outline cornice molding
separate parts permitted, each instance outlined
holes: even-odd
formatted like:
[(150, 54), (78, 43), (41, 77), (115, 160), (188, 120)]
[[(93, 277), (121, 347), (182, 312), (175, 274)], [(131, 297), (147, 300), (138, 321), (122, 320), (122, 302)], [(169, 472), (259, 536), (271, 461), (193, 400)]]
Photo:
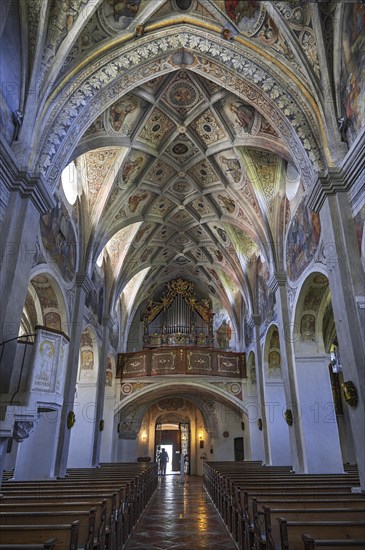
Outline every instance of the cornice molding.
[(328, 196), (343, 192), (351, 194), (352, 187), (356, 193), (356, 188), (362, 185), (362, 176), (365, 171), (365, 129), (360, 135), (351, 149), (348, 153), (343, 162), (341, 167), (329, 168), (327, 172), (318, 174), (318, 178), (309, 193), (306, 201), (307, 205), (312, 211), (319, 212)]
[(274, 273), (271, 277), (268, 282), (268, 286), (272, 292), (276, 292), (276, 290), (280, 287), (285, 287), (287, 283), (287, 275), (285, 271), (279, 271)]
[(115, 324), (113, 318), (109, 315), (105, 315), (103, 318), (103, 325), (111, 330)]
[(250, 323), (255, 327), (260, 327), (261, 323), (261, 315), (259, 314), (252, 314), (250, 319)]
[(91, 280), (88, 275), (79, 273), (77, 273), (76, 276), (76, 286), (83, 289), (86, 292), (90, 292), (94, 287), (94, 286)]
[(4, 142), (0, 140), (0, 177), (5, 187), (8, 192), (17, 192), (21, 197), (30, 199), (40, 214), (43, 215), (56, 206), (55, 198), (45, 183), (42, 174), (32, 173), (19, 169), (13, 156), (12, 152)]
[(327, 197), (342, 192), (348, 192), (348, 186), (346, 185), (343, 171), (339, 168), (330, 168), (327, 173), (320, 173), (317, 180), (307, 196), (306, 203), (310, 210), (316, 212), (320, 211)]

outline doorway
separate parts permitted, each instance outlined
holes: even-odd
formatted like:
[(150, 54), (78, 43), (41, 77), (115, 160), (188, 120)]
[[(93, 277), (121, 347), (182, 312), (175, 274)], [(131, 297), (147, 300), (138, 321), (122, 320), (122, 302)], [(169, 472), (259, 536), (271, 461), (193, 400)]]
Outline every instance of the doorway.
[(162, 448), (164, 447), (169, 456), (169, 461), (167, 465), (166, 473), (180, 473), (180, 461), (181, 453), (183, 453), (185, 464), (185, 472), (189, 474), (190, 456), (190, 434), (189, 423), (170, 424), (156, 423), (155, 434), (155, 461)]
[(234, 460), (237, 461), (243, 461), (244, 459), (244, 442), (242, 437), (239, 437), (234, 439)]

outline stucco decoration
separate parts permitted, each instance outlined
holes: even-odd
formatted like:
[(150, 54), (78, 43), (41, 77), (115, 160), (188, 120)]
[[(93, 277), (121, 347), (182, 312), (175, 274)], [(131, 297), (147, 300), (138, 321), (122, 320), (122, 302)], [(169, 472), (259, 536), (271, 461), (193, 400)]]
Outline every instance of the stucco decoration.
[(191, 110), (202, 102), (205, 96), (192, 80), (189, 75), (188, 71), (179, 71), (178, 75), (163, 94), (161, 98), (163, 102), (177, 113), (182, 116), (186, 115)]
[[(316, 121), (298, 93), (285, 81), (274, 80), (263, 65), (259, 67), (253, 59), (249, 51), (245, 52), (245, 57), (232, 45), (228, 47), (197, 30), (191, 35), (187, 29), (179, 35), (170, 36), (170, 31), (165, 31), (163, 38), (157, 34), (145, 43), (143, 38), (132, 48), (128, 45), (121, 55), (110, 53), (104, 57), (104, 64), (93, 73), (93, 67), (88, 68), (74, 80), (63, 97), (68, 99), (57, 112), (49, 113), (48, 121), (43, 130), (43, 151), (40, 162), (50, 177), (50, 181), (57, 176), (60, 168), (55, 158), (61, 151), (61, 142), (64, 156), (66, 150), (85, 129), (85, 121), (95, 118), (105, 107), (105, 102), (110, 98), (120, 95), (122, 89), (126, 92), (133, 87), (159, 72), (174, 69), (173, 60), (166, 58), (166, 51), (172, 52), (182, 47), (188, 50), (203, 52), (194, 58), (192, 69), (197, 72), (217, 82), (224, 82), (224, 86), (244, 96), (249, 96), (251, 104), (259, 109), (276, 128), (285, 140), (304, 175), (310, 176), (308, 157), (315, 169), (321, 165), (320, 154), (310, 127), (316, 132)], [(103, 101), (97, 90), (104, 87)], [(307, 151), (308, 159), (303, 156), (302, 146)], [(269, 101), (264, 101), (264, 94)], [(298, 136), (302, 143), (300, 147)], [(69, 139), (65, 142), (66, 134)]]
[(88, 152), (85, 156), (84, 171), (84, 179), (89, 205), (90, 212), (92, 211), (97, 201), (100, 190), (109, 171), (113, 170), (113, 166), (120, 148), (116, 147), (112, 147), (108, 148), (103, 148)]
[(54, 60), (59, 49), (62, 43), (69, 33), (80, 15), (87, 8), (88, 0), (70, 0), (66, 2), (62, 0), (51, 0), (50, 4), (49, 13), (48, 29), (45, 46), (43, 52), (41, 71), (42, 78), (39, 78), (41, 82), (49, 67)]
[(204, 114), (194, 121), (191, 126), (195, 131), (199, 137), (206, 147), (218, 142), (224, 140), (226, 136), (217, 119), (211, 111), (207, 110)]
[(291, 2), (275, 1), (273, 3), (288, 23), (302, 50), (306, 56), (308, 61), (311, 66), (314, 73), (319, 79), (321, 75), (317, 49), (316, 36), (313, 27), (313, 23), (312, 10), (309, 2)]
[(175, 125), (172, 120), (168, 117), (159, 109), (155, 108), (150, 116), (144, 125), (143, 129), (139, 134), (139, 139), (156, 147), (158, 147), (165, 136), (167, 134), (175, 127)]

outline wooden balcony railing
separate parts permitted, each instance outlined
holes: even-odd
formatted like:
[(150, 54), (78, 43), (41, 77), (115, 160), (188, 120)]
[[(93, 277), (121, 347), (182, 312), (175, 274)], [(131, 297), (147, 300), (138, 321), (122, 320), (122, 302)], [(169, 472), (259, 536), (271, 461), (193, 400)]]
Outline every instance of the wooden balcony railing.
[(215, 376), (231, 378), (239, 378), (246, 377), (246, 370), (245, 353), (240, 353), (225, 351), (217, 349), (196, 347), (161, 347), (156, 349), (130, 353), (122, 353), (118, 354), (118, 362), (117, 377), (124, 379), (148, 376), (171, 375), (186, 375)]

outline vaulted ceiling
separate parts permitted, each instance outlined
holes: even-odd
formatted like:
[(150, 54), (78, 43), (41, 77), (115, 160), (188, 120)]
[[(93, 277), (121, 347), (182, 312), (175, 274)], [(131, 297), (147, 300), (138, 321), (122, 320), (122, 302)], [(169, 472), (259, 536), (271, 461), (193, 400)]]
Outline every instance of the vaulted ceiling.
[[(149, 267), (139, 299), (153, 287), (155, 291), (167, 280), (179, 276), (193, 280), (202, 293), (218, 295), (225, 305), (233, 306), (239, 294), (246, 294), (246, 301), (250, 301), (248, 282), (245, 275), (247, 263), (257, 251), (269, 262), (274, 254), (270, 242), (283, 239), (286, 203), (285, 193), (286, 161), (273, 150), (285, 150), (285, 145), (267, 120), (250, 105), (213, 83), (186, 70), (178, 70), (172, 74), (154, 79), (124, 96), (105, 111), (89, 128), (80, 142), (79, 149), (92, 149), (78, 157), (76, 162), (83, 185), (83, 207), (88, 210), (89, 230), (97, 240), (105, 244), (114, 272), (116, 297), (137, 273)], [(96, 144), (104, 145), (94, 149)]]
[(80, 184), (76, 206), (81, 246), (78, 269), (94, 268), (97, 259), (103, 258), (108, 281), (110, 309), (115, 307), (123, 290), (129, 316), (149, 295), (158, 293), (167, 280), (181, 276), (193, 281), (200, 293), (218, 300), (235, 321), (240, 319), (245, 308), (254, 311), (255, 273), (264, 263), (266, 281), (273, 270), (283, 268), (285, 233), (290, 217), (315, 170), (332, 163), (340, 148), (335, 111), (322, 90), (333, 85), (330, 63), (325, 60), (333, 54), (332, 32), (322, 33), (322, 25), (333, 17), (334, 9), (306, 2), (198, 0), (28, 0), (25, 13), (28, 63), (23, 69), (27, 75), (23, 90), (24, 120), (13, 149), (25, 165), (41, 167), (49, 185), (57, 187), (61, 170), (74, 159)]

